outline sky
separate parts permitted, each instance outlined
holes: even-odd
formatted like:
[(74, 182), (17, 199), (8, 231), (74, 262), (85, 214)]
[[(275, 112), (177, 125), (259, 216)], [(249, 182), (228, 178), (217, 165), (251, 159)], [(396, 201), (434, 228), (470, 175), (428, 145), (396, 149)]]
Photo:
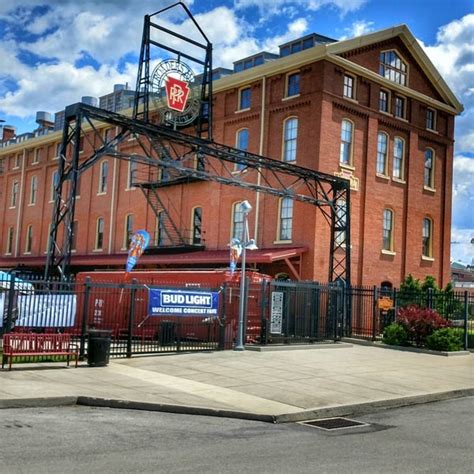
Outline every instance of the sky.
[[(474, 56), (474, 9), (472, 0), (311, 0), (187, 0), (186, 3), (214, 46), (213, 66), (232, 67), (232, 62), (262, 50), (277, 52), (279, 44), (313, 32), (337, 39), (344, 39), (406, 23), (464, 107), (464, 112), (456, 119), (453, 199), (452, 260), (474, 263), (474, 189)], [(35, 112), (41, 110), (55, 113), (86, 95), (98, 97), (112, 91), (114, 83), (128, 83), (133, 87), (136, 80), (136, 69), (142, 35), (143, 17), (173, 3), (167, 0), (0, 0), (0, 118), (17, 127), (17, 134), (36, 129)], [(182, 21), (172, 15), (165, 19), (171, 24)], [(187, 31), (186, 24), (180, 24), (181, 31)]]

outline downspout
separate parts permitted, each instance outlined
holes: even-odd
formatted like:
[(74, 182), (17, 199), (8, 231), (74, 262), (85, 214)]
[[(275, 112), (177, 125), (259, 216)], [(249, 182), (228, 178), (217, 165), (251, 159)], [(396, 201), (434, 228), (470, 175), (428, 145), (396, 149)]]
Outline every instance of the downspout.
[(15, 243), (15, 256), (18, 257), (19, 255), (19, 244), (21, 232), (21, 223), (23, 200), (24, 184), (26, 165), (26, 148), (23, 149), (22, 164), (22, 169), (21, 174), (19, 195), (18, 208), (16, 228), (17, 229)]
[[(112, 183), (112, 191), (111, 200), (110, 215), (109, 238), (108, 249), (108, 253), (111, 254), (112, 250), (113, 231), (116, 224), (114, 224), (115, 214), (115, 201), (116, 189), (117, 165), (118, 159), (115, 158), (114, 161)], [(118, 128), (116, 126), (115, 132), (116, 136)]]
[[(259, 155), (262, 156), (263, 155), (264, 141), (265, 119), (265, 107), (266, 85), (266, 76), (263, 76), (262, 81), (262, 87), (261, 110), (260, 137), (259, 148)], [(256, 242), (258, 243), (258, 231), (260, 204), (260, 192), (256, 192), (256, 197), (255, 220), (255, 224), (254, 237)], [(257, 178), (257, 185), (260, 186), (261, 182), (261, 172), (259, 172)]]

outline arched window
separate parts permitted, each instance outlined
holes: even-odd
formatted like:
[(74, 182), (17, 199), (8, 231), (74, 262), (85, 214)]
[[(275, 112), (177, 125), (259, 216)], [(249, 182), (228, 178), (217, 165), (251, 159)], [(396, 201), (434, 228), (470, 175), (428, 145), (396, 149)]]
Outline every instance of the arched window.
[(423, 218), (422, 243), (422, 256), (432, 258), (432, 232), (433, 234), (432, 225), (432, 220), (429, 218)]
[(132, 159), (132, 160), (129, 161), (128, 166), (127, 188), (128, 189), (133, 189), (133, 186), (136, 179), (136, 175), (137, 171), (138, 163)]
[(405, 147), (404, 140), (399, 137), (395, 137), (394, 141), (393, 158), (393, 177), (397, 179), (404, 180), (404, 161)]
[(6, 254), (12, 254), (13, 248), (14, 226), (10, 226), (8, 229), (7, 237)]
[(156, 220), (155, 229), (155, 245), (158, 246), (164, 246), (165, 244), (167, 233), (166, 235), (165, 223), (165, 219), (166, 217), (164, 212), (159, 212)]
[(232, 211), (232, 237), (238, 239), (243, 240), (244, 222), (244, 214), (240, 206), (241, 202), (237, 202), (233, 204)]
[(55, 197), (55, 189), (59, 181), (59, 173), (58, 171), (54, 171), (52, 175), (51, 183), (50, 198), (50, 202), (54, 201)]
[(192, 211), (192, 244), (197, 245), (201, 244), (202, 234), (202, 207), (195, 207)]
[(392, 209), (383, 209), (383, 244), (382, 249), (388, 251), (393, 251), (393, 237), (394, 219), (394, 215)]
[(353, 132), (353, 125), (351, 121), (344, 119), (341, 124), (341, 135), (340, 158), (340, 164), (352, 165), (352, 154)]
[(125, 216), (124, 231), (123, 248), (128, 248), (132, 237), (133, 235), (133, 214), (129, 214)]
[(279, 231), (278, 240), (283, 241), (288, 241), (292, 239), (292, 232), (293, 210), (293, 200), (290, 198), (282, 198), (280, 201)]
[(37, 176), (32, 176), (31, 180), (30, 191), (30, 199), (29, 203), (30, 205), (34, 205), (36, 202), (38, 185)]
[(284, 132), (283, 161), (290, 162), (296, 161), (297, 145), (298, 121), (297, 117), (293, 117), (285, 120), (284, 125)]
[(102, 194), (107, 192), (108, 167), (108, 161), (102, 161), (100, 165), (99, 186), (99, 191), (98, 189), (99, 194)]
[(101, 250), (103, 249), (104, 237), (104, 218), (100, 217), (97, 219), (96, 226), (96, 235), (95, 246), (95, 250)]
[(25, 253), (31, 253), (32, 248), (33, 234), (33, 227), (32, 225), (28, 225), (26, 234), (25, 247)]
[(376, 170), (377, 174), (383, 175), (387, 175), (387, 165), (388, 159), (387, 161), (388, 147), (388, 138), (387, 134), (383, 132), (379, 132), (378, 136), (377, 149), (377, 159)]
[(434, 189), (434, 151), (428, 147), (425, 151), (424, 164), (424, 186), (429, 188)]
[(18, 181), (14, 181), (12, 185), (11, 198), (11, 206), (9, 207), (16, 207), (18, 196), (19, 185)]
[(407, 76), (408, 70), (407, 65), (402, 59), (398, 53), (394, 50), (382, 52), (380, 56), (380, 74), (387, 79), (405, 86), (407, 85)]
[[(248, 151), (249, 139), (249, 131), (247, 128), (243, 128), (245, 129), (238, 130), (236, 134), (236, 148), (237, 148), (243, 151)], [(239, 171), (245, 168), (245, 165), (237, 163), (235, 166), (235, 170)]]

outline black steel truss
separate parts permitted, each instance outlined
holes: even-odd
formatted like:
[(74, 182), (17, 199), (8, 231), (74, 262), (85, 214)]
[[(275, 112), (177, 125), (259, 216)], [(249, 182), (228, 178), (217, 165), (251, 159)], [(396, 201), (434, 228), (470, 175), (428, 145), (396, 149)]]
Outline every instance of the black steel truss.
[[(153, 59), (152, 52), (156, 51), (161, 57), (163, 53), (174, 55), (179, 62), (183, 57), (191, 63), (191, 67), (196, 66), (200, 71), (193, 86), (199, 88), (200, 104), (200, 111), (194, 123), (196, 134), (212, 140), (212, 45), (186, 5), (180, 1), (150, 15), (145, 15), (140, 54), (133, 111), (133, 118), (149, 123), (150, 119), (150, 105), (153, 96), (150, 79), (151, 75), (150, 67)], [(176, 7), (181, 7), (202, 38), (202, 42), (191, 39), (167, 28), (158, 23), (158, 17)], [(167, 44), (163, 41), (158, 42), (151, 37), (153, 32), (161, 33), (160, 38), (165, 38), (169, 37), (182, 42), (189, 47), (202, 53), (201, 55), (177, 50), (173, 44)]]
[[(202, 138), (190, 135), (165, 127), (79, 103), (66, 108), (59, 168), (59, 178), (56, 184), (54, 214), (50, 232), (48, 257), (45, 272), (47, 276), (58, 270), (63, 277), (68, 276), (71, 253), (77, 184), (80, 175), (105, 154), (120, 159), (131, 160), (148, 166), (147, 178), (135, 184), (158, 195), (161, 188), (183, 182), (197, 180), (211, 181), (280, 197), (285, 197), (315, 205), (319, 208), (331, 227), (331, 235), (329, 277), (330, 281), (342, 280), (350, 285), (350, 190), (348, 180), (247, 152)], [(143, 153), (129, 153), (119, 149), (119, 144), (132, 137), (136, 139)], [(119, 132), (109, 140), (105, 140), (99, 128), (104, 123), (115, 126)], [(161, 202), (162, 210), (179, 237), (178, 228)], [(80, 151), (85, 143), (93, 152), (85, 157), (81, 156)], [(175, 244), (182, 244), (184, 240), (182, 234)]]

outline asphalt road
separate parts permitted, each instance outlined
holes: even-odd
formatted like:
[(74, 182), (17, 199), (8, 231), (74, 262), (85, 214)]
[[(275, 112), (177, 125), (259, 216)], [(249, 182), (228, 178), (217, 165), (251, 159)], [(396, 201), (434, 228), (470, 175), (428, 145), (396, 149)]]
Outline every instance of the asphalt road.
[(230, 472), (261, 473), (389, 473), (393, 472), (408, 473), (416, 472), (437, 473), (472, 473), (474, 464), (474, 397), (381, 412), (356, 418), (370, 424), (366, 427), (327, 432), (299, 424), (274, 425), (257, 422), (219, 418), (136, 411), (77, 407), (0, 410), (0, 470), (1, 474), (20, 473), (162, 473), (189, 472), (224, 473)]

